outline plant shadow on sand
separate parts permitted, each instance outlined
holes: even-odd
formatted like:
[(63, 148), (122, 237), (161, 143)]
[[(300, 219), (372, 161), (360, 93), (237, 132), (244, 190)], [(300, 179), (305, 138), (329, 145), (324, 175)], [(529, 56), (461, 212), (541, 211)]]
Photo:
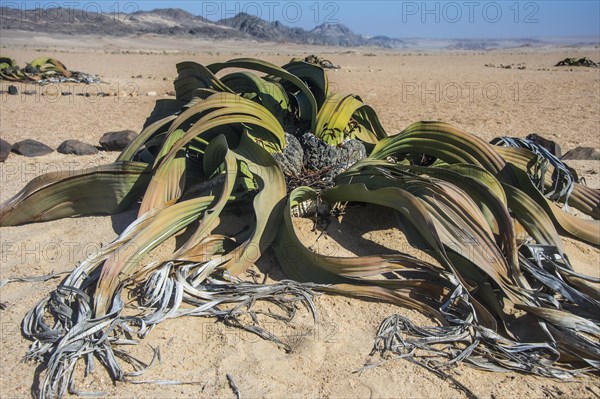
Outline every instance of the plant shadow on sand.
[[(376, 206), (357, 203), (346, 207), (343, 215), (338, 218), (334, 216), (330, 216), (325, 220), (319, 219), (315, 225), (317, 231), (321, 234), (326, 234), (340, 246), (358, 256), (394, 254), (398, 252), (388, 247), (365, 237), (365, 235), (369, 234), (374, 231), (378, 231), (392, 229), (397, 227), (394, 217), (389, 218), (389, 211), (386, 215), (383, 208)], [(402, 234), (399, 230), (389, 233), (397, 239), (397, 235)]]
[(127, 227), (137, 219), (139, 209), (139, 205), (136, 206), (123, 212), (110, 216), (113, 230), (115, 233), (120, 235)]

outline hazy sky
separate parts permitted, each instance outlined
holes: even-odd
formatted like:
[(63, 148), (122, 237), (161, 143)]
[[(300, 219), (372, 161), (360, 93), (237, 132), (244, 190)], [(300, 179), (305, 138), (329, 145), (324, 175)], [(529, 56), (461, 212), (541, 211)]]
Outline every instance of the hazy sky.
[(308, 29), (325, 22), (345, 24), (357, 33), (371, 36), (382, 35), (393, 37), (456, 38), (491, 37), (587, 36), (600, 36), (600, 0), (578, 1), (545, 0), (541, 1), (387, 1), (311, 1), (194, 1), (190, 0), (168, 1), (66, 1), (0, 1), (5, 5), (30, 8), (62, 5), (93, 10), (99, 6), (105, 14), (118, 10), (129, 12), (135, 10), (150, 10), (156, 8), (180, 8), (195, 14), (214, 20), (231, 17), (240, 12), (246, 12), (270, 21), (278, 20), (286, 25)]

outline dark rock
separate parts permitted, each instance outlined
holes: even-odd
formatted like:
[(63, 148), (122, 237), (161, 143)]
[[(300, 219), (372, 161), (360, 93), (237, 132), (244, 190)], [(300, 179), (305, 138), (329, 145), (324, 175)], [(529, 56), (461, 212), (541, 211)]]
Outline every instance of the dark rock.
[(0, 138), (0, 162), (4, 162), (7, 158), (12, 148), (12, 145), (6, 141)]
[(18, 93), (18, 88), (14, 85), (10, 85), (8, 88), (8, 94), (13, 95), (19, 94)]
[(561, 159), (564, 160), (600, 160), (600, 151), (590, 147), (576, 147), (565, 154)]
[(274, 153), (273, 156), (280, 166), (286, 175), (297, 175), (301, 174), (303, 166), (303, 150), (301, 145), (297, 138), (291, 134), (285, 133), (286, 146), (282, 153)]
[(526, 139), (531, 141), (535, 143), (548, 150), (552, 154), (559, 158), (562, 156), (562, 153), (559, 145), (555, 141), (549, 140), (535, 133), (527, 135)]
[(64, 154), (87, 155), (91, 155), (96, 154), (99, 152), (97, 148), (89, 144), (76, 140), (67, 140), (60, 144), (60, 145), (57, 149), (58, 152)]
[(16, 143), (12, 146), (12, 152), (29, 157), (33, 157), (42, 156), (50, 153), (54, 151), (53, 149), (42, 143), (31, 139), (27, 139)]
[(103, 149), (107, 151), (120, 151), (127, 147), (135, 138), (137, 135), (137, 133), (131, 130), (125, 130), (123, 131), (111, 132), (105, 133), (102, 137), (99, 142)]
[(72, 93), (68, 91), (65, 91), (61, 92), (62, 97), (63, 96), (67, 96), (72, 95)]

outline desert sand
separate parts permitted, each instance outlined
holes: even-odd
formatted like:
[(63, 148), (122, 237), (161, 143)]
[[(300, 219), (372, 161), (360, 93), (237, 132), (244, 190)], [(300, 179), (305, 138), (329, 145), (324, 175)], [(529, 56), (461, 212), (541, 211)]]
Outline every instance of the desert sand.
[[(18, 85), (20, 90), (37, 90), (38, 95), (1, 96), (0, 137), (12, 143), (30, 137), (55, 148), (65, 139), (76, 139), (96, 145), (104, 132), (127, 129), (139, 131), (158, 100), (167, 98), (176, 74), (175, 63), (185, 60), (209, 63), (242, 56), (259, 57), (281, 66), (293, 57), (317, 53), (343, 67), (328, 74), (335, 91), (357, 94), (374, 107), (388, 133), (396, 133), (418, 120), (443, 120), (487, 140), (503, 135), (522, 137), (534, 132), (559, 143), (564, 152), (579, 145), (600, 148), (600, 70), (552, 66), (565, 57), (589, 56), (596, 61), (600, 55), (598, 48), (517, 49), (485, 52), (396, 52), (377, 49), (347, 49), (261, 43), (211, 42), (145, 37), (112, 41), (100, 38), (46, 37), (15, 33), (2, 37), (1, 52), (23, 64), (38, 56), (53, 55), (72, 69), (100, 75), (105, 82), (97, 87), (78, 85), (42, 88), (34, 85)], [(423, 325), (432, 322), (418, 312), (387, 304), (323, 295), (316, 300), (319, 322), (311, 334), (302, 335), (311, 324), (308, 312), (300, 311), (294, 328), (275, 330), (293, 347), (290, 354), (271, 343), (205, 318), (183, 318), (158, 325), (141, 344), (130, 348), (131, 353), (149, 362), (152, 355), (148, 345), (161, 348), (162, 361), (149, 370), (141, 380), (175, 380), (198, 383), (189, 385), (114, 384), (99, 364), (91, 376), (77, 378), (79, 391), (102, 391), (115, 398), (235, 397), (225, 375), (231, 375), (244, 398), (369, 397), (451, 398), (465, 396), (448, 382), (407, 361), (397, 360), (357, 373), (364, 364), (381, 360), (369, 357), (377, 327), (384, 318), (398, 312)], [(0, 279), (68, 271), (88, 254), (111, 241), (136, 217), (135, 209), (119, 215), (76, 218), (0, 229)], [(37, 364), (21, 362), (30, 342), (20, 334), (20, 323), (25, 313), (56, 286), (58, 279), (42, 283), (13, 283), (0, 289), (0, 301), (7, 307), (0, 311), (0, 396), (20, 398), (35, 396)], [(297, 219), (297, 229), (306, 244), (328, 254), (360, 255), (407, 249), (401, 233), (377, 207), (353, 207), (338, 221), (333, 221), (324, 232), (312, 230), (311, 220)], [(600, 397), (600, 380), (588, 377), (566, 382), (518, 374), (482, 372), (461, 364), (451, 374), (481, 398)], [(114, 161), (117, 152), (80, 157), (55, 153), (32, 159), (13, 154), (0, 167), (0, 201), (6, 201), (35, 176), (54, 170), (89, 167)], [(566, 250), (576, 271), (600, 277), (600, 249), (565, 238)], [(600, 161), (581, 161), (571, 163), (592, 187), (599, 188)], [(256, 272), (272, 281), (282, 278), (271, 252), (258, 263)], [(77, 93), (101, 91), (132, 95), (106, 97), (52, 96), (57, 89)], [(486, 63), (525, 64), (525, 70), (484, 67)], [(162, 250), (172, 249), (176, 243), (172, 239)], [(6, 90), (8, 83), (1, 82), (0, 90)], [(156, 90), (156, 97), (145, 94)]]

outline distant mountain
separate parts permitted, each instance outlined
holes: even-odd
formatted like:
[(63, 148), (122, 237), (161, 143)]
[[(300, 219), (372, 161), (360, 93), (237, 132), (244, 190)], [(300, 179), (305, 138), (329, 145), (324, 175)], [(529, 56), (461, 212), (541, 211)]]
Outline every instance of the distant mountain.
[(121, 35), (134, 34), (137, 29), (122, 22), (126, 17), (119, 15), (107, 15), (99, 14), (90, 16), (90, 14), (79, 9), (71, 10), (64, 8), (53, 8), (45, 9), (43, 13), (39, 10), (21, 10), (4, 7), (0, 7), (0, 30), (19, 30), (39, 32), (74, 34), (90, 34), (97, 33), (103, 35)]
[(145, 33), (149, 33), (172, 36), (194, 36), (211, 38), (215, 39), (240, 38), (249, 37), (242, 32), (223, 26), (217, 24), (200, 16), (196, 16), (186, 11), (179, 9), (167, 8), (169, 9), (157, 9), (150, 11), (139, 11), (131, 14), (124, 18), (123, 22), (134, 29), (138, 29), (137, 34)]
[(336, 24), (324, 23), (314, 28), (310, 33), (312, 37), (312, 42), (308, 44), (326, 45), (347, 46), (361, 46), (369, 44), (367, 39), (360, 35), (356, 34), (343, 24)]
[(279, 21), (270, 22), (249, 14), (241, 13), (233, 17), (214, 22), (177, 8), (157, 9), (150, 11), (140, 11), (129, 14), (113, 13), (96, 14), (78, 9), (52, 8), (47, 9), (21, 10), (0, 6), (0, 31), (13, 30), (20, 30), (44, 33), (59, 33), (73, 35), (121, 36), (151, 34), (180, 37), (195, 37), (209, 39), (234, 39), (294, 43), (299, 44), (355, 47), (362, 46), (372, 46), (393, 49), (416, 50), (438, 49), (466, 51), (481, 51), (500, 48), (516, 48), (526, 46), (543, 46), (552, 44), (573, 45), (598, 45), (598, 39), (590, 38), (559, 38), (539, 40), (533, 39), (426, 39), (410, 38), (398, 39), (385, 36), (366, 37), (355, 33), (347, 27), (341, 24), (324, 23), (310, 30), (285, 26)]
[(368, 44), (372, 46), (387, 48), (392, 49), (397, 48), (401, 48), (405, 46), (405, 42), (404, 40), (378, 35), (380, 36), (375, 36), (368, 39)]
[(468, 39), (462, 39), (460, 40), (454, 40), (454, 43), (448, 45), (444, 48), (450, 50), (460, 50), (477, 51), (498, 48), (516, 48), (525, 46), (530, 47), (536, 45), (543, 45), (544, 42), (534, 39), (482, 39), (478, 40)]
[(255, 16), (244, 13), (240, 13), (231, 18), (221, 20), (217, 22), (218, 25), (225, 26), (243, 33), (253, 38), (266, 41), (273, 41), (278, 42), (283, 41), (297, 43), (305, 43), (308, 36), (307, 32), (303, 29), (299, 28), (291, 28), (284, 25), (277, 21), (273, 22), (269, 22)]
[(322, 24), (309, 31), (299, 28), (293, 28), (283, 25), (280, 21), (269, 22), (252, 15), (241, 13), (234, 17), (218, 21), (219, 25), (230, 27), (257, 39), (268, 41), (285, 42), (316, 45), (345, 46), (361, 46), (368, 45), (369, 41), (363, 37), (354, 33), (347, 27), (341, 24)]
[(196, 16), (186, 11), (179, 9), (168, 8), (166, 9), (157, 9), (150, 11), (139, 11), (132, 14), (127, 18), (128, 21), (149, 24), (154, 24), (162, 26), (166, 25), (175, 26), (192, 27), (204, 24), (214, 24), (201, 16)]
[(16, 10), (0, 6), (1, 20), (0, 30), (18, 30), (79, 35), (85, 34), (106, 35), (129, 35), (152, 34), (175, 36), (191, 36), (215, 39), (244, 39), (315, 45), (344, 46), (359, 46), (372, 45), (390, 47), (395, 40), (379, 36), (377, 40), (368, 39), (351, 31), (348, 27), (340, 24), (322, 24), (309, 31), (301, 28), (288, 27), (278, 21), (270, 22), (242, 12), (234, 17), (214, 22), (180, 9), (171, 8), (148, 11), (140, 11), (130, 14), (91, 14), (79, 9), (52, 8), (45, 10), (41, 19), (39, 10)]
[(131, 14), (95, 13), (79, 9), (53, 8), (46, 9), (42, 14), (39, 10), (16, 10), (5, 7), (0, 7), (0, 30), (20, 30), (51, 33), (59, 33), (75, 35), (105, 35), (112, 36), (152, 34), (175, 36), (200, 36), (210, 38), (232, 38), (249, 37), (241, 32), (212, 22), (202, 17), (197, 16), (180, 9), (158, 9), (150, 11), (139, 11)]

